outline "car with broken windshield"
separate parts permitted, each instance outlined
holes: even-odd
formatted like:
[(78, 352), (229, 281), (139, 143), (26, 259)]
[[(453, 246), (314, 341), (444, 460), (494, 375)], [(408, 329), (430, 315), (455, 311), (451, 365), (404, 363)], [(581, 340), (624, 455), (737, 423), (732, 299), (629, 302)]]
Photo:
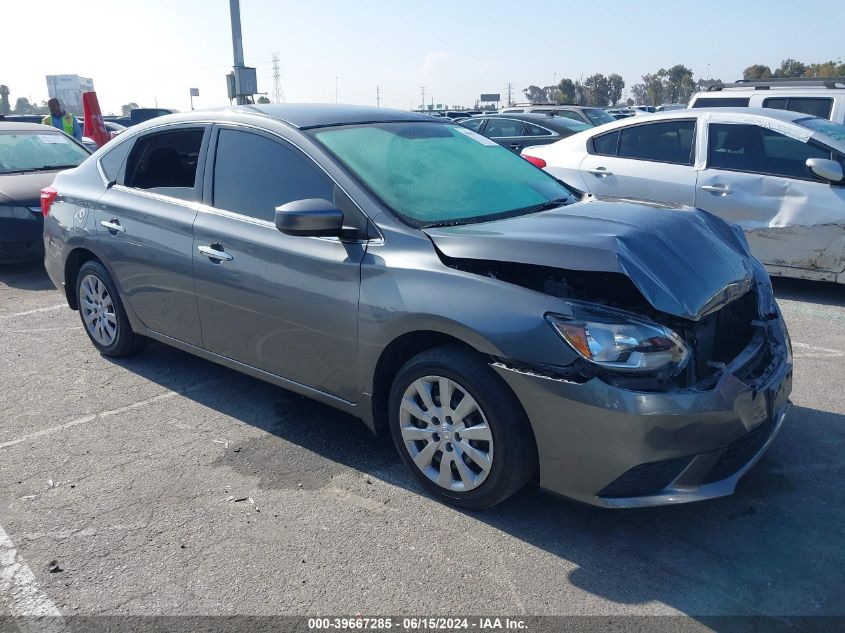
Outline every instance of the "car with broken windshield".
[(432, 495), (465, 508), (485, 508), (505, 499), (536, 478), (543, 489), (599, 506), (618, 507), (677, 503), (727, 495), (773, 440), (789, 410), (792, 362), (787, 332), (765, 271), (750, 254), (742, 231), (703, 211), (632, 202), (585, 198), (515, 154), (464, 127), (424, 115), (381, 108), (302, 104), (257, 106), (165, 116), (130, 129), (44, 191), (46, 267), (99, 353), (117, 357), (136, 353), (149, 338), (278, 385), (359, 417), (375, 433), (389, 433), (410, 474)]

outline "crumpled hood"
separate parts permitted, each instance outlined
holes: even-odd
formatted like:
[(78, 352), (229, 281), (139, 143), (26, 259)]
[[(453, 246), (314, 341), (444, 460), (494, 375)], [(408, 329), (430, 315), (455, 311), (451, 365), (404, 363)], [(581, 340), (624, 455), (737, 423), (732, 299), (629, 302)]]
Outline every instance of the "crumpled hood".
[(57, 171), (40, 171), (31, 173), (0, 175), (0, 204), (14, 204), (20, 206), (31, 206), (40, 207), (40, 197), (41, 189), (51, 185), (57, 175)]
[(533, 264), (572, 270), (625, 273), (655, 309), (680, 317), (697, 320), (745, 292), (752, 285), (753, 266), (746, 242), (727, 223), (704, 211), (687, 208), (676, 208), (622, 200), (593, 199), (545, 212), (489, 222), (451, 227), (435, 227), (423, 229), (439, 250), (448, 257)]

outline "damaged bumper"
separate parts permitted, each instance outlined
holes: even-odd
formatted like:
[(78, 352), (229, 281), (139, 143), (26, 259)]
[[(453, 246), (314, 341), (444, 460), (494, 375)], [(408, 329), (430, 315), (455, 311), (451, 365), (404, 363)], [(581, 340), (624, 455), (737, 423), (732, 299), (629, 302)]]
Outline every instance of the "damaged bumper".
[(610, 385), (598, 377), (579, 383), (499, 363), (492, 365), (522, 401), (536, 437), (540, 462), (540, 484), (548, 491), (594, 505), (609, 507), (638, 507), (696, 501), (732, 494), (739, 480), (764, 453), (780, 429), (791, 405), (788, 399), (792, 383), (792, 360), (787, 334), (781, 318), (764, 323), (743, 352), (722, 368), (714, 386), (657, 392), (632, 390)]

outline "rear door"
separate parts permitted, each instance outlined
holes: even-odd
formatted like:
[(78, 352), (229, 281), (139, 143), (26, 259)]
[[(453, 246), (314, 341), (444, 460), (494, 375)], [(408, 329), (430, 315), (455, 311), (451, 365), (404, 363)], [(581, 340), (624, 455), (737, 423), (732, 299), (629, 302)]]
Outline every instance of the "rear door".
[(520, 153), (523, 148), (530, 145), (535, 144), (526, 127), (525, 123), (519, 120), (501, 117), (490, 117), (484, 128), (483, 134), (516, 153)]
[(581, 163), (580, 170), (589, 191), (597, 195), (632, 198), (644, 200), (692, 206), (695, 200), (696, 173), (694, 167), (696, 118), (677, 119), (630, 125), (593, 137), (587, 144), (588, 154)]
[[(128, 304), (145, 326), (154, 331), (193, 345), (201, 344), (199, 320), (193, 284), (192, 259), (193, 236), (192, 227), (200, 201), (204, 153), (210, 131), (209, 125), (194, 124), (171, 126), (149, 132), (135, 139), (112, 187), (91, 207), (94, 214), (99, 248)], [(104, 164), (112, 154), (105, 154)], [(122, 144), (112, 151), (122, 150)]]
[(346, 242), (333, 238), (300, 237), (281, 234), (274, 225), (274, 208), (291, 201), (310, 198), (330, 199), (346, 213), (354, 213), (335, 184), (315, 162), (283, 139), (248, 128), (216, 126), (209, 156), (205, 200), (194, 225), (194, 267), (204, 349), (353, 402), (356, 396), (357, 313), (361, 263), (367, 244)]
[(695, 205), (743, 227), (753, 252), (764, 264), (829, 272), (842, 272), (845, 264), (842, 257), (845, 252), (845, 187), (820, 181), (810, 174), (805, 163), (808, 158), (832, 158), (831, 149), (811, 142), (805, 142), (757, 125), (722, 123), (709, 123), (707, 167), (700, 172)]

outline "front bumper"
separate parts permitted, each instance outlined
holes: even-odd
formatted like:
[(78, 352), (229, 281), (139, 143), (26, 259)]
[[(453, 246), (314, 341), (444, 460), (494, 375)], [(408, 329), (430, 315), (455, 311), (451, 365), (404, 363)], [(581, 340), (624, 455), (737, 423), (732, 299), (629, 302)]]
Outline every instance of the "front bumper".
[(581, 383), (548, 377), (499, 363), (492, 365), (521, 401), (530, 420), (538, 446), (541, 487), (554, 493), (602, 507), (638, 507), (689, 502), (732, 494), (739, 480), (767, 450), (781, 427), (791, 406), (792, 362), (786, 331), (781, 320), (775, 319), (759, 331), (743, 353), (723, 369), (715, 387), (699, 390), (694, 388), (664, 392), (640, 392), (612, 386), (597, 378)]

